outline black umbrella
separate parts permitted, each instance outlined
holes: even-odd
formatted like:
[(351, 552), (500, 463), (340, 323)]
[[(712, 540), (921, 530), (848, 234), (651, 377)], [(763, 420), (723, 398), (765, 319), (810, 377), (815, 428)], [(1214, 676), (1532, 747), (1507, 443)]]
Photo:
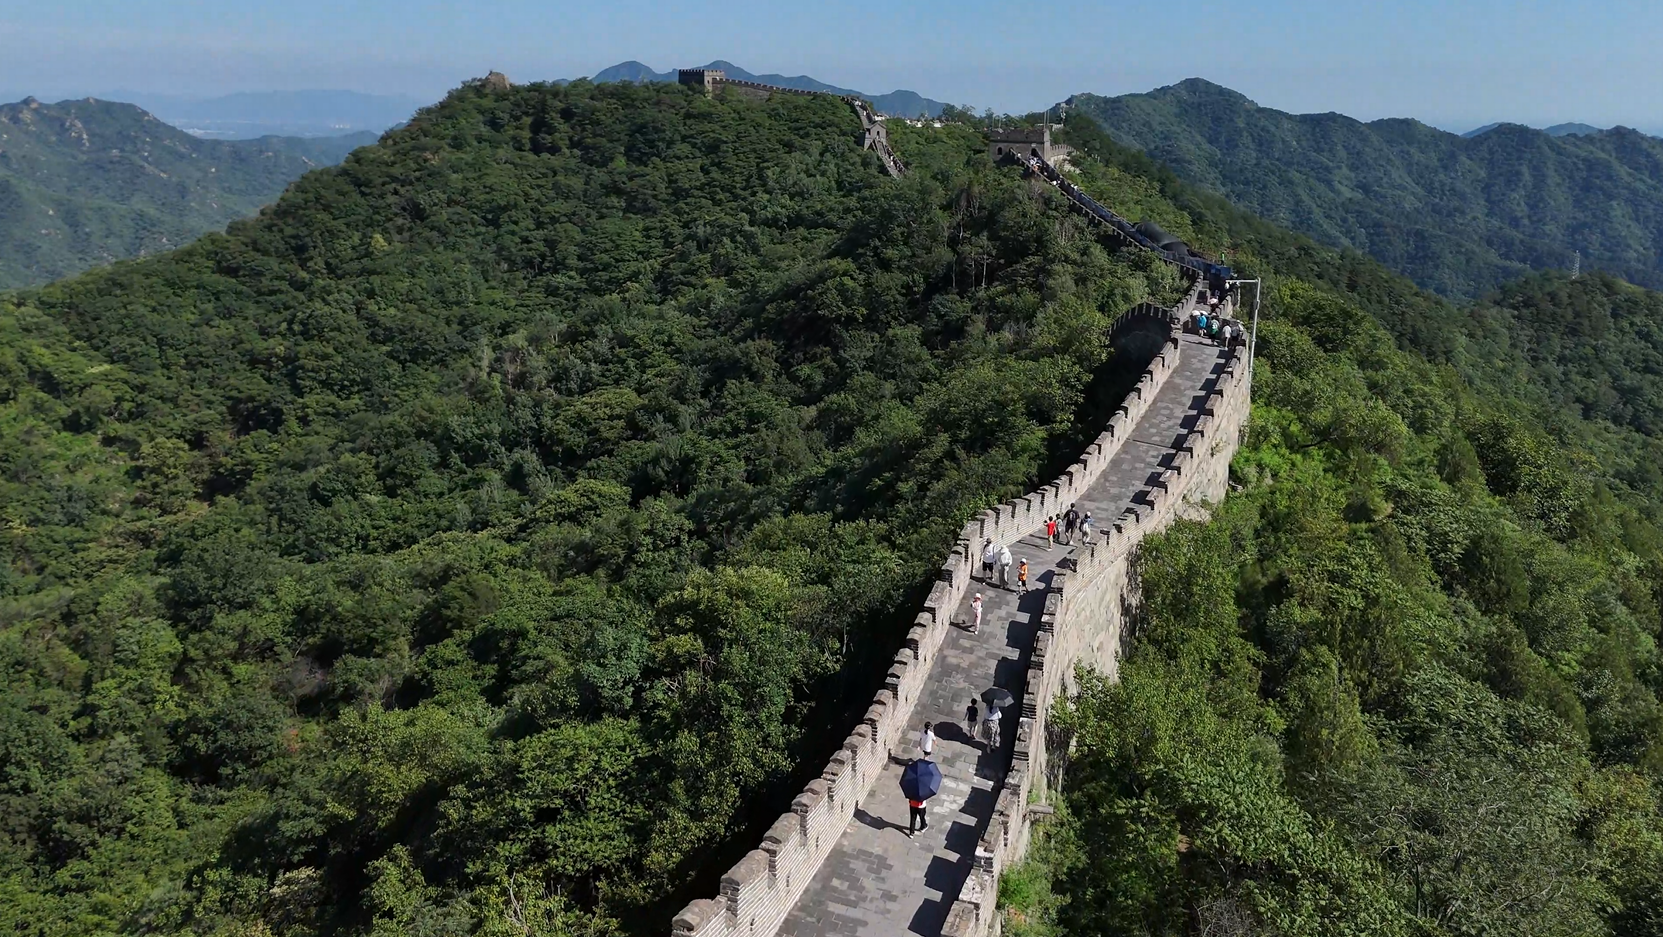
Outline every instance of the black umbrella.
[(924, 801), (938, 793), (941, 785), (942, 778), (938, 765), (926, 759), (917, 759), (908, 764), (903, 770), (901, 778), (901, 787), (904, 795), (911, 801)]
[(981, 698), (988, 706), (1001, 709), (1011, 705), (1014, 701), (1014, 697), (1008, 690), (997, 687), (992, 687), (982, 693)]

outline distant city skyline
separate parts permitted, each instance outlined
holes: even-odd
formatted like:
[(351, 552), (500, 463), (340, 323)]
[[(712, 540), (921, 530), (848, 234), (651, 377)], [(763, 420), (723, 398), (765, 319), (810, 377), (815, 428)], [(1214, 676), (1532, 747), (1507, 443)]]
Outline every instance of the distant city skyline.
[(1663, 4), (1616, 0), (1569, 5), (1481, 0), (1459, 4), (1414, 0), (1385, 5), (1356, 1), (1268, 0), (1252, 6), (1196, 1), (1178, 11), (1152, 3), (1119, 9), (1068, 0), (1047, 6), (1045, 18), (1023, 15), (1018, 7), (978, 0), (900, 4), (861, 0), (811, 5), (681, 0), (614, 0), (606, 4), (505, 0), (486, 8), (456, 2), (364, 0), (348, 5), (322, 0), (245, 0), (233, 6), (197, 0), (60, 0), (24, 11), (15, 2), (0, 10), (0, 88), (9, 98), (133, 94), (210, 97), (240, 91), (343, 89), (435, 100), (463, 80), (497, 68), (518, 82), (578, 77), (633, 58), (659, 70), (727, 58), (752, 71), (798, 74), (876, 94), (904, 88), (938, 100), (1015, 112), (1039, 109), (1080, 91), (1109, 95), (1145, 91), (1195, 76), (1231, 87), (1267, 107), (1299, 113), (1336, 111), (1361, 120), (1408, 116), (1457, 133), (1497, 121), (1543, 126), (1567, 122), (1663, 129), (1663, 99), (1635, 90), (1663, 85), (1663, 64), (1651, 47), (1663, 33)]

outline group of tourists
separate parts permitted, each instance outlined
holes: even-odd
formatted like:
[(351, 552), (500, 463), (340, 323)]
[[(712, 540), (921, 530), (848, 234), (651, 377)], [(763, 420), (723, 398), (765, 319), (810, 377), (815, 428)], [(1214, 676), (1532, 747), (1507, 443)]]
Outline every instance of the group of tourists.
[[(981, 579), (992, 585), (996, 575), (999, 588), (1011, 590), (1010, 572), (1014, 564), (1016, 570), (1016, 592), (1026, 595), (1029, 578), (1028, 560), (1023, 558), (1013, 563), (1013, 556), (1008, 546), (985, 537), (981, 555)], [(1090, 545), (1095, 523), (1091, 512), (1080, 512), (1076, 505), (1072, 505), (1063, 514), (1047, 516), (1044, 525), (1047, 551), (1059, 544), (1074, 546), (1076, 535), (1080, 538), (1080, 545)], [(972, 607), (979, 613), (981, 596), (978, 592)]]
[[(1030, 577), (1027, 558), (1016, 559), (1006, 545), (985, 537), (981, 553), (981, 579), (990, 585), (996, 582), (1001, 589), (1013, 590), (1011, 571), (1015, 568), (1014, 589), (1019, 595), (1027, 594)], [(1094, 520), (1090, 511), (1080, 511), (1077, 504), (1071, 504), (1065, 512), (1046, 517), (1044, 527), (1048, 551), (1060, 543), (1069, 546), (1090, 544), (1094, 528)], [(1002, 698), (988, 697), (985, 712), (979, 707), (976, 698), (970, 701), (965, 714), (966, 729), (972, 740), (981, 739), (988, 752), (996, 751), (1001, 745), (1002, 708), (996, 702), (1010, 703), (1010, 695), (1006, 692)], [(926, 798), (908, 795), (910, 818), (907, 832), (909, 836), (927, 829)], [(985, 601), (982, 593), (976, 592), (971, 600), (969, 617), (963, 626), (973, 635), (979, 631), (984, 615)], [(926, 722), (918, 741), (919, 761), (928, 761), (937, 740), (933, 723)]]
[[(998, 587), (1008, 590), (1012, 589), (1010, 576), (1013, 563), (1013, 558), (1009, 548), (988, 538), (984, 542), (982, 557), (982, 579), (991, 584), (997, 571)], [(1016, 572), (1016, 584), (1015, 591), (1020, 595), (1028, 593), (1029, 565), (1025, 557), (1014, 563)], [(977, 593), (972, 604), (979, 620), (981, 594)]]
[[(978, 706), (978, 701), (973, 697), (966, 710), (965, 721), (967, 731), (972, 741), (980, 737), (989, 753), (1000, 748), (1003, 708), (989, 703), (984, 716)], [(927, 803), (929, 792), (919, 790), (908, 794), (909, 814), (908, 836), (928, 830)], [(918, 757), (913, 764), (931, 759), (937, 739), (933, 722), (925, 722), (917, 743)], [(1012, 697), (1006, 692), (1002, 701), (1009, 703)], [(903, 791), (906, 792), (907, 777), (903, 777)], [(939, 770), (936, 775), (939, 785)]]
[(1047, 517), (1045, 527), (1047, 535), (1047, 549), (1051, 549), (1057, 542), (1072, 547), (1077, 533), (1081, 536), (1084, 544), (1089, 545), (1094, 523), (1093, 517), (1089, 511), (1082, 513), (1075, 504), (1071, 504), (1068, 510), (1061, 514)]
[(1212, 339), (1215, 343), (1228, 348), (1232, 348), (1245, 342), (1245, 330), (1240, 322), (1223, 316), (1215, 310), (1198, 309), (1191, 314), (1185, 325), (1185, 331)]

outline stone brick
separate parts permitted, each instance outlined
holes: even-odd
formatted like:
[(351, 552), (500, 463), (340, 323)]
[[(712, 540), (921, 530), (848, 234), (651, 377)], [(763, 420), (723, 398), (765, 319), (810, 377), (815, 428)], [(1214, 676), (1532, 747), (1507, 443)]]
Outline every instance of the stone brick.
[(721, 891), (724, 896), (739, 894), (744, 889), (765, 882), (768, 875), (768, 855), (758, 848), (750, 852), (730, 869), (721, 879)]
[(700, 933), (711, 923), (717, 921), (724, 907), (720, 902), (710, 899), (699, 899), (689, 903), (673, 920), (673, 926), (675, 937), (691, 937)]

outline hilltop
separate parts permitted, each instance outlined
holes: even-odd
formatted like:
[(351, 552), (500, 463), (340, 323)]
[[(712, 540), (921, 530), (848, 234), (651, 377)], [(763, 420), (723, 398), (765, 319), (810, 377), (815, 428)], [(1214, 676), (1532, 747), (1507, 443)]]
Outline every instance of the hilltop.
[(325, 138), (264, 137), (243, 141), (199, 140), (133, 105), (92, 99), (45, 104), (32, 98), (0, 106), (0, 289), (47, 281), (112, 261), (172, 249), (233, 220), (254, 214), (305, 172), (340, 161), (350, 150), (374, 141), (376, 135), (367, 133)]
[[(1605, 129), (1578, 122), (1566, 122), (1541, 128), (1543, 132), (1551, 136), (1586, 135), (1601, 133)], [(1472, 138), (1504, 125), (1504, 121), (1487, 124), (1461, 134), (1465, 138)]]
[[(701, 67), (709, 69), (722, 69), (731, 78), (799, 90), (818, 91), (842, 95), (856, 95), (867, 99), (880, 114), (902, 117), (938, 117), (948, 105), (943, 102), (931, 100), (911, 91), (899, 90), (884, 94), (872, 95), (828, 84), (807, 76), (788, 76), (777, 74), (753, 74), (729, 62), (717, 60)], [(633, 60), (603, 69), (590, 79), (596, 82), (676, 82), (676, 70), (657, 72), (642, 63)]]
[(1471, 298), (1532, 269), (1569, 268), (1578, 249), (1584, 266), (1609, 270), (1644, 286), (1663, 287), (1663, 141), (1626, 128), (1559, 135), (1506, 123), (1464, 138), (1412, 120), (1390, 119), (1365, 123), (1337, 114), (1292, 114), (1259, 106), (1241, 94), (1198, 78), (1146, 93), (1110, 97), (1076, 94), (1068, 105), (1096, 119), (1119, 142), (1148, 152), (1187, 180), (1219, 192), (1241, 206), (1333, 245), (1365, 251), (1429, 288), (1457, 298)]

